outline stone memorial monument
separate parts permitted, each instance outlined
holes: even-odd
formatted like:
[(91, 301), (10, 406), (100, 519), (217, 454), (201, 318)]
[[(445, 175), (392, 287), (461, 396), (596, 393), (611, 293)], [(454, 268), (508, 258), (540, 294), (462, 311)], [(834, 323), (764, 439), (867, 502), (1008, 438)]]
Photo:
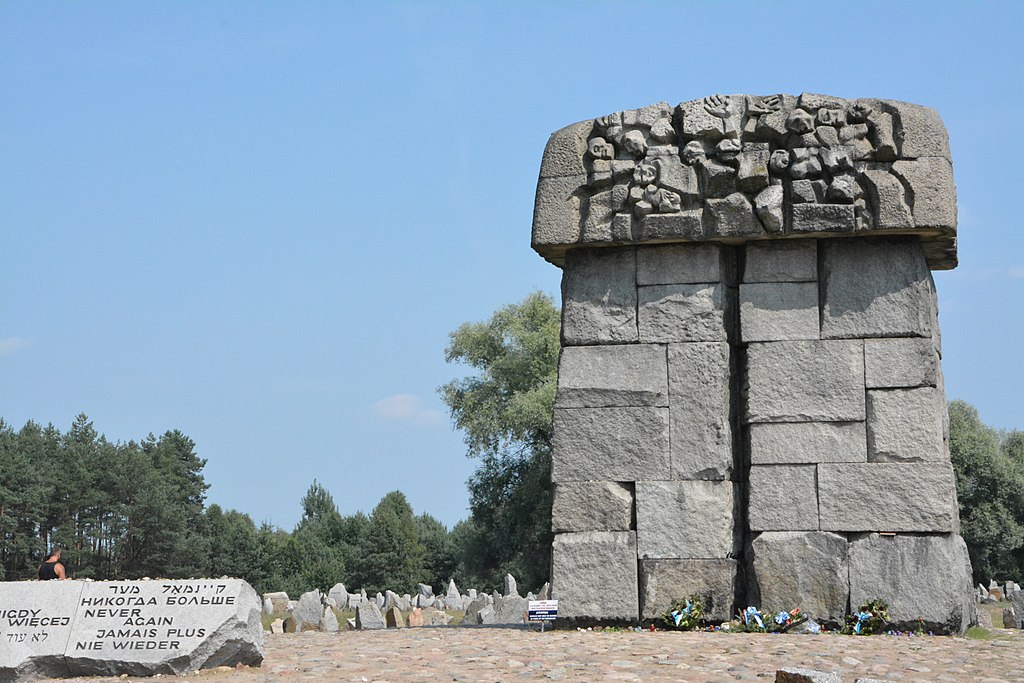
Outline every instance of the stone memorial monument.
[(0, 583), (0, 683), (10, 683), (46, 677), (177, 674), (224, 665), (259, 665), (263, 658), (263, 633), (260, 598), (246, 582), (235, 579), (92, 582), (80, 581), (33, 581)]
[(574, 124), (553, 134), (545, 149), (536, 198), (532, 245), (545, 259), (562, 268), (562, 342), (554, 420), (552, 597), (559, 600), (560, 615), (585, 620), (655, 619), (675, 598), (702, 593), (708, 619), (725, 620), (749, 604), (772, 610), (800, 607), (824, 624), (839, 624), (847, 611), (872, 598), (887, 599), (894, 622), (959, 633), (974, 620), (969, 559), (961, 537), (948, 436), (933, 270), (957, 266), (955, 192), (946, 130), (934, 110), (908, 103), (870, 99), (849, 100), (806, 93), (799, 96), (713, 96), (672, 106), (662, 103)]

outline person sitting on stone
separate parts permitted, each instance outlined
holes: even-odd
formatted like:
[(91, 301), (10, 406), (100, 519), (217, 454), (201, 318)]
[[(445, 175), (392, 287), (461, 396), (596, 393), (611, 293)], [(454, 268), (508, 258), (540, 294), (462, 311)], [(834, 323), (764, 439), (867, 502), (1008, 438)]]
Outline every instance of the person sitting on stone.
[(54, 546), (49, 556), (39, 567), (37, 571), (37, 576), (39, 580), (66, 580), (67, 578), (64, 566), (60, 563), (61, 551), (60, 546)]

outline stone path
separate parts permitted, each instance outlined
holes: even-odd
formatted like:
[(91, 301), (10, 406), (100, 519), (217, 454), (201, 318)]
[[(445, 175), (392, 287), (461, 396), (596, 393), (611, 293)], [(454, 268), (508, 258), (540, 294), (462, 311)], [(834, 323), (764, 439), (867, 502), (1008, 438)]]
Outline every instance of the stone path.
[[(369, 632), (269, 634), (263, 666), (257, 669), (212, 669), (188, 676), (203, 681), (247, 683), (266, 680), (371, 682), (380, 681), (452, 681), (472, 683), (533, 680), (710, 682), (715, 681), (773, 681), (776, 669), (792, 666), (842, 672), (847, 683), (861, 676), (905, 683), (971, 681), (987, 683), (1024, 681), (1024, 631), (993, 630), (998, 639), (986, 641), (944, 637), (885, 637), (766, 635), (714, 633), (533, 631), (508, 628), (420, 628)], [(152, 679), (73, 679), (92, 682)]]

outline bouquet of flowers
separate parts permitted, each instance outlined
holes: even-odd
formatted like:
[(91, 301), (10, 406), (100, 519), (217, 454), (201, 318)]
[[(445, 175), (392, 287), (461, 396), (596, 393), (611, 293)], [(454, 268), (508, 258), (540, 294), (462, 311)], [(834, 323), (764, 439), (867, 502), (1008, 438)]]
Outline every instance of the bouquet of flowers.
[(862, 604), (854, 613), (847, 615), (843, 633), (855, 635), (870, 635), (883, 632), (888, 621), (887, 604), (883, 599), (875, 599)]
[(739, 630), (750, 632), (773, 633), (783, 633), (794, 627), (807, 621), (808, 617), (798, 607), (788, 611), (780, 611), (776, 613), (765, 611), (763, 612), (755, 607), (751, 606), (739, 612), (737, 619), (740, 623)]
[(669, 629), (678, 630), (692, 630), (698, 626), (703, 614), (703, 603), (700, 596), (692, 595), (688, 597), (675, 600), (667, 611), (660, 618)]

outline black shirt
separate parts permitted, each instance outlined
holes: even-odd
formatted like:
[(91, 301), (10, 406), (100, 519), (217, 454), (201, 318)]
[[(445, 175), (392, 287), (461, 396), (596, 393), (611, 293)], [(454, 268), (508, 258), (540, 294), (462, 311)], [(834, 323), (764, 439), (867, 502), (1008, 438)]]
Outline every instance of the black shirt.
[(53, 561), (48, 561), (41, 564), (38, 571), (38, 576), (40, 580), (53, 580), (59, 578), (53, 567), (60, 561), (58, 559)]

